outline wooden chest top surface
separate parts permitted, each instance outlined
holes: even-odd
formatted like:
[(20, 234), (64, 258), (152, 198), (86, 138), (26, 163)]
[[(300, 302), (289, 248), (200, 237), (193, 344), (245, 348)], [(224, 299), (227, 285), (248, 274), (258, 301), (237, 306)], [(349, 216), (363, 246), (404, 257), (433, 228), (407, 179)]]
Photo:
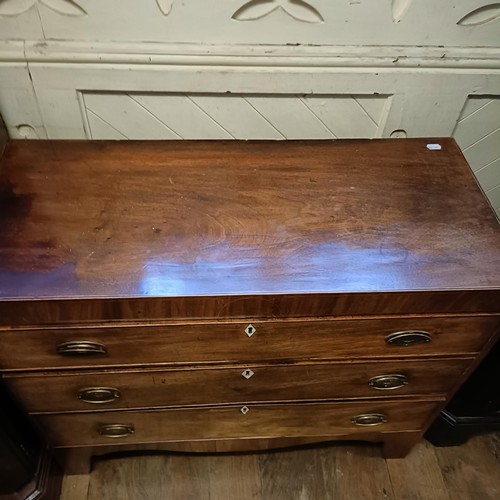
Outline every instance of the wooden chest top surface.
[[(406, 140), (249, 142), (229, 141), (108, 142), (58, 141), (10, 141), (0, 165), (0, 298), (6, 300), (49, 298), (233, 296), (238, 295), (500, 289), (500, 226), (456, 144), (450, 139), (410, 139)], [(434, 152), (425, 147), (430, 142), (439, 142), (443, 149)]]

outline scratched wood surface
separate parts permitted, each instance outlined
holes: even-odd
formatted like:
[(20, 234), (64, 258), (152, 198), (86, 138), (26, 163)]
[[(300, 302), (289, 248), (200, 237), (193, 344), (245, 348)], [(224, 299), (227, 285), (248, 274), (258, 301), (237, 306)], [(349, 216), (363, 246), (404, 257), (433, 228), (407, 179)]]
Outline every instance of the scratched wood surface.
[(32, 413), (75, 411), (96, 411), (96, 405), (75, 396), (84, 388), (99, 387), (117, 388), (119, 395), (115, 400), (98, 404), (98, 410), (113, 410), (135, 408), (143, 406), (151, 407), (211, 404), (215, 401), (219, 403), (251, 403), (267, 401), (288, 401), (357, 398), (381, 399), (387, 397), (386, 391), (373, 389), (367, 382), (374, 377), (386, 374), (404, 374), (407, 384), (391, 392), (391, 397), (438, 395), (446, 394), (455, 379), (459, 378), (470, 363), (472, 358), (459, 359), (427, 360), (371, 361), (335, 363), (299, 363), (291, 365), (247, 365), (200, 368), (148, 369), (116, 370), (69, 373), (8, 373), (4, 374), (4, 380), (11, 390), (19, 396)]
[(441, 139), (442, 151), (429, 151), (426, 139), (380, 141), (196, 142), (80, 142), (76, 141), (10, 142), (1, 164), (0, 189), (1, 222), (0, 231), (0, 294), (3, 298), (159, 296), (166, 297), (249, 294), (282, 294), (498, 288), (500, 273), (500, 233), (497, 222), (454, 141)]
[(227, 456), (204, 456), (182, 455), (117, 458), (98, 461), (90, 475), (65, 477), (61, 500), (153, 499), (160, 498), (170, 500), (200, 499), (267, 500), (343, 500), (347, 499), (380, 500), (496, 500), (500, 495), (499, 457), (500, 433), (473, 438), (459, 447), (437, 448), (422, 440), (405, 459), (383, 460), (377, 447), (337, 445), (292, 451)]
[(10, 142), (0, 165), (0, 326), (137, 319), (303, 316), (497, 311), (500, 300), (500, 233), (498, 223), (453, 139), (439, 139), (443, 150), (430, 152), (427, 139), (377, 141), (236, 141), (90, 142), (72, 141)]

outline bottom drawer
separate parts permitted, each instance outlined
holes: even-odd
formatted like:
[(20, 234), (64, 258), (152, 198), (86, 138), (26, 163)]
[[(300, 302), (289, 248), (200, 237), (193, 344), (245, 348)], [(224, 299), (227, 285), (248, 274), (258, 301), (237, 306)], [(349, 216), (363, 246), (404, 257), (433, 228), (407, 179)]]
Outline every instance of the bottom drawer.
[(259, 404), (243, 406), (227, 406), (215, 408), (200, 408), (136, 411), (66, 414), (38, 416), (38, 420), (49, 435), (53, 446), (64, 446), (107, 445), (120, 442), (143, 443), (189, 440), (246, 438), (302, 437), (324, 435), (352, 434), (354, 438), (359, 434), (369, 431), (387, 432), (417, 430), (422, 429), (436, 405), (437, 401), (403, 402), (379, 402), (362, 403), (313, 403), (291, 404)]

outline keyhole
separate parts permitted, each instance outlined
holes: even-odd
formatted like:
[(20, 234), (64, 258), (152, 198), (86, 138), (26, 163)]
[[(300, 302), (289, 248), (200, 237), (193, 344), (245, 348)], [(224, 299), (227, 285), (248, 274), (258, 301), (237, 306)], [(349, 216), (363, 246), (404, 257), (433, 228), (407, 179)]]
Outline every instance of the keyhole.
[(256, 331), (256, 329), (252, 326), (254, 325), (250, 324), (246, 327), (245, 332), (250, 338)]

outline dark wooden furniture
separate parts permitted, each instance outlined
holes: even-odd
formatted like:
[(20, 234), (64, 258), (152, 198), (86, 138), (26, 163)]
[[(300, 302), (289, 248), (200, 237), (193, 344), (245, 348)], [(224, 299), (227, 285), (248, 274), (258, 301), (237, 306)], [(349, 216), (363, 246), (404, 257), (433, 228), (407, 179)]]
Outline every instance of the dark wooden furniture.
[(466, 443), (471, 436), (500, 430), (500, 343), (498, 341), (474, 372), (442, 411), (439, 416), (433, 423), (426, 433), (425, 438), (436, 446), (457, 446)]
[(20, 411), (2, 384), (0, 386), (0, 497), (15, 494), (28, 484), (34, 476), (37, 470), (39, 458), (43, 449), (43, 444), (25, 416), (24, 412)]
[(62, 479), (62, 472), (53, 459), (51, 450), (46, 444), (45, 440), (35, 430), (33, 424), (26, 414), (8, 392), (2, 383), (0, 383), (0, 500), (58, 500), (60, 495)]
[[(29, 500), (59, 500), (62, 480), (62, 474), (60, 469), (53, 459), (51, 451), (44, 440), (36, 431), (31, 421), (6, 388), (4, 384), (0, 379), (0, 500), (23, 500), (29, 498)], [(0, 158), (1, 158), (8, 142), (8, 136), (5, 124), (0, 115)]]
[[(454, 141), (450, 139), (413, 140), (296, 142), (9, 142), (0, 167), (0, 365), (5, 381), (57, 447), (70, 473), (88, 470), (91, 456), (117, 451), (158, 449), (202, 451), (250, 450), (330, 440), (362, 440), (383, 443), (386, 456), (405, 456), (495, 340), (500, 326), (500, 226)], [(441, 151), (427, 148), (430, 143), (440, 143)]]

